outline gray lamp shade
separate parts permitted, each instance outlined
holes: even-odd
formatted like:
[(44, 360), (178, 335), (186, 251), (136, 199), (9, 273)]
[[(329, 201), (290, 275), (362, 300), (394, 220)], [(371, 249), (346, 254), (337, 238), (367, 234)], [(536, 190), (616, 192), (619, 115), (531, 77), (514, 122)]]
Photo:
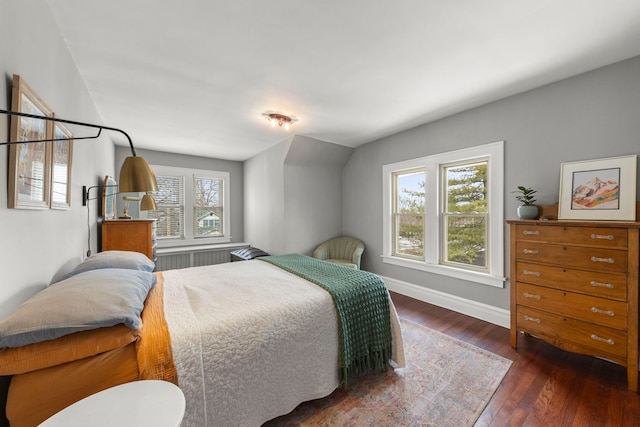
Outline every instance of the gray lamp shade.
[(158, 189), (155, 175), (147, 163), (142, 157), (134, 156), (130, 156), (126, 158), (121, 167), (118, 184), (119, 186), (119, 192), (123, 193), (132, 192), (144, 192), (157, 191)]

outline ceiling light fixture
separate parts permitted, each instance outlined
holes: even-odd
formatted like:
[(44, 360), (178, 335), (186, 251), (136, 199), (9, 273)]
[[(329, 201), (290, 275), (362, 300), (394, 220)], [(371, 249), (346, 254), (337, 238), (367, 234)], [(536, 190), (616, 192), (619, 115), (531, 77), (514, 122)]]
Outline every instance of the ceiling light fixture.
[(294, 123), (298, 121), (295, 117), (289, 116), (279, 113), (268, 111), (262, 114), (271, 124), (273, 128), (278, 124), (278, 127), (283, 127), (287, 130), (289, 130), (290, 126)]

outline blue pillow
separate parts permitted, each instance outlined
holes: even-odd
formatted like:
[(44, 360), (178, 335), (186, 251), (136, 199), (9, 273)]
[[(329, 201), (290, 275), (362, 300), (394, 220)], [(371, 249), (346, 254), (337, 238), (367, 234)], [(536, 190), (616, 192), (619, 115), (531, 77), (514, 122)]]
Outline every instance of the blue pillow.
[(131, 251), (126, 251), (112, 250), (98, 253), (87, 258), (74, 268), (65, 278), (67, 278), (83, 272), (99, 269), (114, 268), (129, 269), (153, 272), (155, 268), (155, 263), (142, 253)]
[(19, 306), (13, 312), (0, 322), (0, 347), (18, 347), (34, 343), (53, 339), (76, 332), (112, 326), (122, 323), (133, 329), (140, 329), (142, 322), (140, 316), (144, 306), (144, 302), (150, 290), (158, 280), (154, 273), (136, 270), (110, 268), (89, 271), (81, 273), (47, 287)]

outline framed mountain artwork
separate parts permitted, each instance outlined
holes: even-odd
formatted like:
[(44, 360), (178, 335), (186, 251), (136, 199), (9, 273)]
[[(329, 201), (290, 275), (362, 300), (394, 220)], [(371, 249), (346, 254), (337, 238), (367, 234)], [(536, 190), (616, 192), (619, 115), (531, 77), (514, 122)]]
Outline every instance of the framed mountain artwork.
[(636, 221), (636, 179), (637, 159), (636, 155), (585, 161), (562, 163), (561, 168), (558, 220), (581, 220)]

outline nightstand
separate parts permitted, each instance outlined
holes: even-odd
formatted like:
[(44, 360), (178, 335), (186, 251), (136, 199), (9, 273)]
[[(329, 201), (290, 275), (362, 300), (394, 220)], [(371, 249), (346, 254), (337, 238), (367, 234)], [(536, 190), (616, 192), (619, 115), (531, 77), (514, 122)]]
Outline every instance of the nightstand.
[(152, 219), (151, 220), (137, 219), (116, 219), (114, 220), (105, 220), (102, 224), (102, 238), (101, 251), (114, 250), (132, 251), (139, 252), (145, 255), (154, 262), (156, 261), (156, 221)]

